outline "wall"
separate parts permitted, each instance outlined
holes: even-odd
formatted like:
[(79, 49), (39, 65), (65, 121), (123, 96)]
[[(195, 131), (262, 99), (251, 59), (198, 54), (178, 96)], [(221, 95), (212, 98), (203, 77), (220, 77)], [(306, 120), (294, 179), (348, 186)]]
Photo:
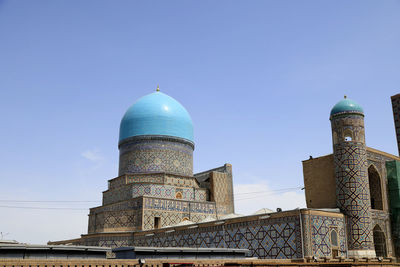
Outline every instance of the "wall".
[(142, 214), (143, 200), (140, 198), (136, 198), (112, 204), (90, 209), (88, 228), (88, 233), (104, 232), (127, 231), (140, 230), (142, 223)]
[(301, 230), (298, 212), (282, 212), (282, 214), (275, 215), (274, 218), (261, 219), (263, 216), (252, 216), (226, 220), (224, 224), (216, 225), (215, 222), (206, 224), (199, 225), (198, 228), (191, 229), (187, 227), (174, 228), (175, 232), (169, 233), (167, 229), (161, 231), (155, 232), (153, 236), (145, 236), (146, 232), (134, 234), (134, 246), (169, 247), (185, 247), (208, 248), (244, 248), (249, 249), (252, 257), (281, 259), (294, 258), (302, 258)]
[(178, 223), (182, 222), (185, 218), (191, 221), (195, 222), (199, 222), (207, 217), (216, 218), (216, 212), (215, 203), (211, 202), (194, 202), (173, 200), (153, 198), (144, 198), (143, 213), (143, 225), (142, 230), (148, 230), (153, 229), (154, 225), (154, 217), (159, 217), (161, 220), (161, 227), (165, 227), (178, 224)]
[(333, 156), (332, 154), (320, 157), (303, 161), (303, 172), (305, 191), (306, 199), (306, 203), (308, 208), (336, 208), (336, 190), (335, 192), (336, 185)]
[(304, 236), (304, 256), (327, 257), (332, 257), (332, 249), (330, 235), (332, 229), (336, 229), (338, 236), (339, 251), (338, 256), (347, 256), (347, 244), (345, 228), (345, 220), (343, 214), (338, 213), (334, 214), (330, 213), (328, 217), (326, 212), (312, 211), (307, 211), (303, 211), (302, 221)]
[(176, 140), (173, 138), (158, 138), (141, 136), (120, 144), (119, 175), (137, 173), (165, 172), (186, 175), (193, 175), (193, 145), (186, 141), (180, 140)]
[(205, 171), (194, 175), (197, 180), (202, 188), (208, 189), (210, 193), (210, 200), (216, 203), (217, 211), (217, 216), (222, 215), (234, 213), (234, 203), (233, 184), (232, 165), (227, 163), (220, 167)]
[(338, 234), (339, 246), (339, 256), (347, 256), (347, 254), (344, 214), (319, 211), (307, 210), (295, 210), (285, 212), (243, 217), (221, 221), (215, 221), (209, 223), (177, 227), (139, 233), (134, 233), (134, 245), (139, 246), (162, 247), (185, 247), (208, 248), (242, 248), (249, 249), (252, 257), (268, 258), (273, 259), (290, 259), (303, 257), (303, 246), (304, 248), (304, 256), (332, 256), (331, 250), (330, 233), (331, 229), (336, 229)]

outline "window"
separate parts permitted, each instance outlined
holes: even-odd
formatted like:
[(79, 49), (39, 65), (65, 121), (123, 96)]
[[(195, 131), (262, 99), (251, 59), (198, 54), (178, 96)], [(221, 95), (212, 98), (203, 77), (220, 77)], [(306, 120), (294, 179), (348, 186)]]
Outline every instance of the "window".
[(345, 141), (347, 142), (352, 141), (352, 137), (350, 136), (345, 136)]
[(177, 192), (175, 196), (176, 199), (182, 199), (182, 193), (181, 192)]
[(378, 257), (385, 257), (387, 256), (386, 247), (386, 241), (384, 233), (380, 227), (379, 225), (376, 225), (373, 230), (373, 235), (374, 245), (377, 258)]
[(353, 135), (351, 130), (350, 129), (346, 129), (344, 132), (344, 141), (347, 142), (352, 141), (353, 139)]
[(383, 210), (382, 192), (381, 185), (381, 181), (380, 176), (377, 170), (374, 165), (371, 165), (368, 169), (369, 184), (371, 203), (371, 207), (372, 209)]
[(339, 256), (339, 242), (338, 237), (337, 230), (336, 228), (332, 228), (330, 233), (331, 247), (331, 256), (334, 258)]
[(332, 229), (331, 232), (331, 245), (335, 247), (339, 246), (338, 245), (338, 240), (337, 233), (335, 229)]
[(159, 217), (154, 217), (154, 229), (158, 229), (161, 228), (161, 218)]

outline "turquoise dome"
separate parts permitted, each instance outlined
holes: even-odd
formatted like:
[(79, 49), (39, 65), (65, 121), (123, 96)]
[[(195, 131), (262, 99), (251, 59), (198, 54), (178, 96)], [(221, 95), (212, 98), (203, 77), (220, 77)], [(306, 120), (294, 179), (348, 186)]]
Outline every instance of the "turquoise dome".
[(161, 92), (157, 91), (138, 99), (126, 112), (122, 119), (120, 126), (120, 131), (119, 142), (131, 137), (145, 135), (159, 135), (177, 137), (185, 139), (193, 142), (193, 126), (191, 118), (186, 109), (177, 101), (173, 98)]
[(354, 101), (347, 98), (344, 98), (335, 105), (332, 109), (330, 114), (331, 116), (339, 113), (348, 112), (353, 112), (364, 113), (363, 109), (362, 108), (359, 104)]

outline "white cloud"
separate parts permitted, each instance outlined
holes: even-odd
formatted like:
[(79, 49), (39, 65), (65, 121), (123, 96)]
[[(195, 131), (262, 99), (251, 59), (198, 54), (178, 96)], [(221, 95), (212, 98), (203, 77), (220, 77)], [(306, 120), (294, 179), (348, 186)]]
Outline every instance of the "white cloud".
[(102, 154), (99, 150), (87, 150), (81, 153), (81, 155), (85, 158), (95, 163), (98, 163), (104, 160), (104, 156)]
[(237, 184), (234, 186), (235, 200), (235, 212), (239, 214), (249, 215), (264, 207), (275, 211), (278, 207), (284, 210), (289, 210), (299, 208), (305, 208), (306, 206), (304, 192), (299, 189), (282, 189), (274, 190), (270, 189), (266, 183), (255, 183), (253, 184)]

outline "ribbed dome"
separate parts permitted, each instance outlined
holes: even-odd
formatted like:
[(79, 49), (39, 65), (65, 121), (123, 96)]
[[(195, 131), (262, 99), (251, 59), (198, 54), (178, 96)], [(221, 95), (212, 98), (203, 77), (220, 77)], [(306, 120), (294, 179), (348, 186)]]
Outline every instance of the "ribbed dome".
[(177, 101), (171, 97), (158, 91), (140, 98), (128, 109), (122, 119), (120, 126), (120, 133), (119, 142), (131, 137), (145, 135), (169, 136), (182, 138), (193, 142), (193, 127), (191, 117), (185, 108)]
[(340, 113), (347, 112), (351, 112), (364, 113), (363, 109), (362, 108), (359, 104), (354, 101), (347, 98), (344, 98), (335, 105), (332, 109), (330, 114), (331, 116)]

